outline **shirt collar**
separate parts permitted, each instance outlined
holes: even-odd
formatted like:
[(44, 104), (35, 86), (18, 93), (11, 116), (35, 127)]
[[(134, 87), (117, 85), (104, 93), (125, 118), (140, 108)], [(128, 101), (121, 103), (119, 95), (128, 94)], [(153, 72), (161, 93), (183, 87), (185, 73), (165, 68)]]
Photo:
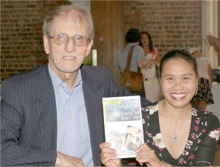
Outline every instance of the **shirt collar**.
[[(57, 75), (54, 71), (50, 66), (48, 63), (48, 67), (49, 73), (51, 77), (52, 81), (55, 91), (59, 91), (58, 90), (61, 86), (65, 91), (66, 93), (71, 94), (72, 94), (72, 91), (69, 91), (67, 84), (66, 84), (63, 82), (62, 81)], [(76, 81), (74, 85), (74, 89), (73, 90), (77, 87), (82, 87), (82, 78), (81, 71), (79, 68), (78, 74), (76, 78)]]

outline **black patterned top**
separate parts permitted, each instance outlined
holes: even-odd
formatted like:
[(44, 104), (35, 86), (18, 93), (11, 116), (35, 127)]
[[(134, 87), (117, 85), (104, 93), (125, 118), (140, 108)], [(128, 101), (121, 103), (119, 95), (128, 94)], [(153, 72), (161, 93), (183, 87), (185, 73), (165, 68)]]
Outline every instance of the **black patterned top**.
[(212, 164), (214, 160), (215, 154), (217, 148), (220, 132), (220, 126), (218, 118), (210, 112), (202, 112), (195, 108), (192, 108), (192, 117), (190, 133), (188, 137), (188, 141), (185, 146), (183, 153), (176, 159), (174, 159), (167, 149), (162, 137), (159, 123), (158, 106), (159, 102), (155, 105), (149, 106), (142, 108), (143, 119), (144, 137), (145, 143), (147, 143), (149, 147), (155, 151), (155, 153), (161, 161), (168, 163), (172, 165), (181, 166), (186, 166), (191, 165), (198, 166), (203, 165), (207, 166)]

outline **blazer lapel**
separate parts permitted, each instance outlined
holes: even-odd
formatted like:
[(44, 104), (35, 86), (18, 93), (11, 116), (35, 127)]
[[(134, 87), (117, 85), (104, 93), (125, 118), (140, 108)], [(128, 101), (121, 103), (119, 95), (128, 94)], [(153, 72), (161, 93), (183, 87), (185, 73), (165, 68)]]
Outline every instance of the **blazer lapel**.
[(57, 115), (56, 106), (55, 95), (53, 86), (51, 78), (49, 74), (48, 67), (48, 65), (44, 65), (46, 66), (42, 66), (42, 67), (39, 71), (37, 87), (37, 97), (36, 101), (37, 105), (37, 111), (39, 116), (38, 125), (41, 130), (41, 134), (45, 134), (45, 140), (49, 141), (49, 142), (54, 149), (56, 149), (57, 137)]
[(83, 82), (83, 89), (85, 102), (87, 114), (88, 119), (89, 123), (89, 127), (92, 129), (94, 127), (93, 131), (95, 129), (94, 125), (99, 127), (97, 119), (99, 119), (101, 113), (99, 112), (102, 111), (102, 105), (99, 104), (102, 104), (102, 98), (104, 94), (104, 87), (98, 87), (97, 83), (96, 83), (94, 78), (92, 78), (88, 75), (82, 72)]
[(83, 90), (86, 108), (90, 133), (90, 137), (93, 155), (94, 164), (100, 164), (100, 154), (99, 156), (100, 151), (99, 144), (104, 141), (104, 126), (103, 122), (102, 103), (102, 98), (104, 95), (104, 87), (98, 87), (98, 79), (93, 77), (91, 70), (92, 72), (92, 68), (88, 70), (87, 71), (82, 68), (81, 73), (82, 71), (83, 86)]

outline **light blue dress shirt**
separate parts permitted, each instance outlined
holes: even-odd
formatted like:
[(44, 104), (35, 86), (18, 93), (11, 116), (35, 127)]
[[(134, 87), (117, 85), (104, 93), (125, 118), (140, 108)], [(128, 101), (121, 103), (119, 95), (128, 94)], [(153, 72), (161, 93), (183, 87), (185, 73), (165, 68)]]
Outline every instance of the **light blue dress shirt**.
[(48, 65), (50, 76), (51, 76), (55, 92), (56, 103), (57, 111), (57, 151), (61, 152), (65, 154), (79, 158), (83, 160), (85, 166), (94, 166), (93, 162), (91, 146), (90, 135), (86, 110), (85, 105), (84, 96), (82, 88), (82, 84), (83, 84), (81, 75), (81, 71), (79, 71), (72, 91), (69, 91), (67, 84), (63, 83), (59, 77), (55, 73), (49, 65)]

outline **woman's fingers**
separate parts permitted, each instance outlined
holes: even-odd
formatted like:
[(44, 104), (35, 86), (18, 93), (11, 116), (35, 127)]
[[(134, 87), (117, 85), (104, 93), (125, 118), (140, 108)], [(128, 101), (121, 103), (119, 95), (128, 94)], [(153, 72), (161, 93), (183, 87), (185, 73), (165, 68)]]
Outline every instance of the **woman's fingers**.
[(141, 147), (140, 145), (136, 151), (137, 153), (136, 160), (141, 164), (139, 165), (143, 165), (145, 162), (146, 164), (149, 163), (150, 159), (151, 159), (153, 158), (155, 154), (154, 155), (154, 150), (153, 150), (148, 146), (146, 145), (148, 144), (142, 144)]

